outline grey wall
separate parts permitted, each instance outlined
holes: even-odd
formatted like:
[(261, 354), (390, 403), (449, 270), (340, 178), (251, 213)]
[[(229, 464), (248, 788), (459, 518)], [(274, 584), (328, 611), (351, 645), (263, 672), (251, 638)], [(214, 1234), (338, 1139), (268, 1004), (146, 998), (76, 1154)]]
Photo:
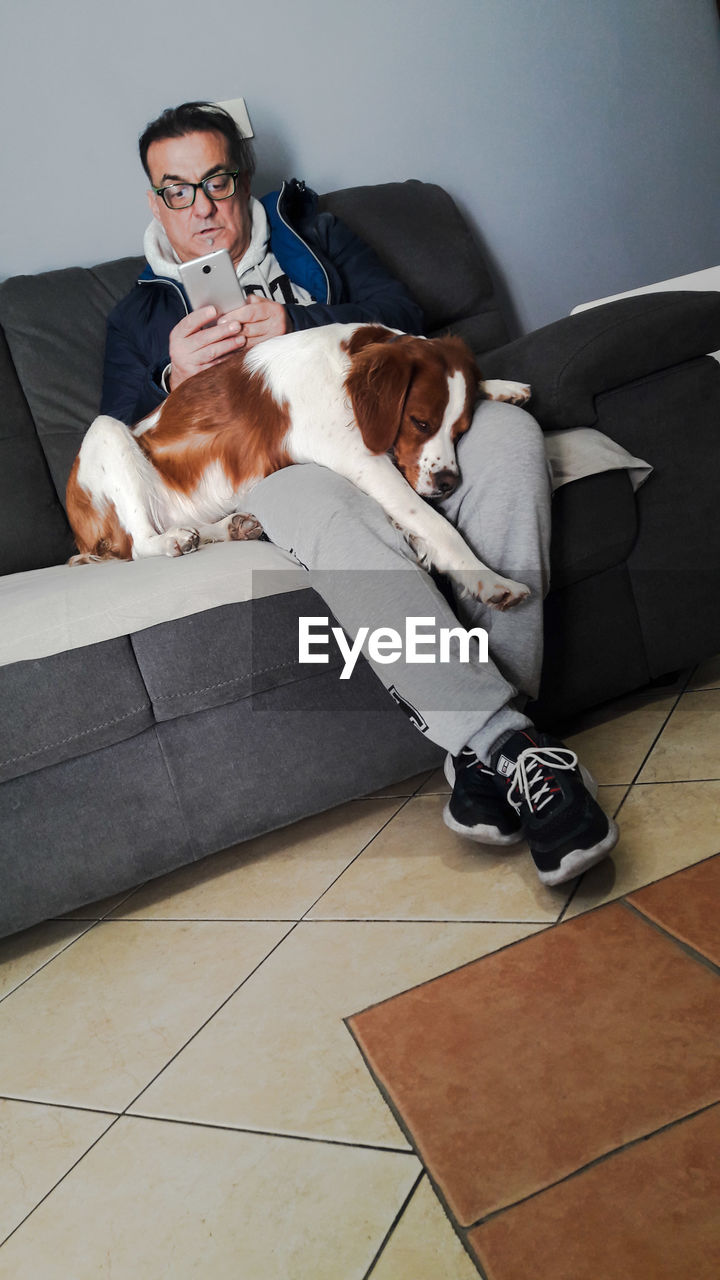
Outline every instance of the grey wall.
[(715, 0), (366, 0), (360, 6), (343, 0), (214, 0), (203, 5), (196, 0), (67, 0), (53, 7), (44, 0), (5, 0), (0, 68), (3, 202), (0, 275), (96, 261), (138, 251), (146, 217), (144, 185), (135, 150), (137, 134), (164, 106), (190, 97), (246, 98), (257, 137), (260, 188), (267, 189), (281, 176), (298, 174), (320, 190), (413, 176), (438, 181), (451, 191), (480, 234), (524, 329), (565, 314), (575, 303), (720, 262), (720, 27)]

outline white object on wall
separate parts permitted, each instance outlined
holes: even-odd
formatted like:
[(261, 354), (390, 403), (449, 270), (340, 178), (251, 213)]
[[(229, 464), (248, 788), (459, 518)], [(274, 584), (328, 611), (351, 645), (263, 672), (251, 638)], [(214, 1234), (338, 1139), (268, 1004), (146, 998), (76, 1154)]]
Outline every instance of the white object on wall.
[(253, 138), (254, 134), (246, 106), (244, 98), (241, 97), (230, 100), (226, 100), (215, 103), (226, 110), (234, 119), (244, 137), (249, 138)]

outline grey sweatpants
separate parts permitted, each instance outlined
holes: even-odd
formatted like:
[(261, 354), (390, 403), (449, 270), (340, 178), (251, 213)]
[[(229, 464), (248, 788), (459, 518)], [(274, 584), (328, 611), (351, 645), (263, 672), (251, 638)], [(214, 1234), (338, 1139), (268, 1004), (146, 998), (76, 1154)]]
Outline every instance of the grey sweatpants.
[(528, 584), (531, 598), (503, 614), (472, 599), (455, 597), (452, 609), (430, 574), (419, 566), (410, 547), (376, 502), (334, 472), (314, 465), (293, 465), (266, 478), (253, 491), (248, 504), (272, 542), (290, 552), (311, 572), (311, 582), (351, 639), (363, 625), (371, 631), (390, 628), (404, 636), (406, 617), (434, 618), (434, 628), (483, 627), (488, 632), (489, 661), (467, 660), (453, 647), (448, 662), (408, 662), (402, 657), (391, 663), (371, 661), (375, 672), (401, 704), (408, 704), (430, 738), (456, 755), (467, 745), (485, 762), (500, 738), (531, 723), (521, 709), (527, 699), (537, 694), (542, 658), (542, 600), (547, 589), (550, 524), (550, 481), (541, 431), (531, 416), (514, 405), (485, 401), (479, 405), (471, 428), (457, 445), (462, 480), (453, 494), (435, 505), (460, 531), (480, 559), (503, 575)]

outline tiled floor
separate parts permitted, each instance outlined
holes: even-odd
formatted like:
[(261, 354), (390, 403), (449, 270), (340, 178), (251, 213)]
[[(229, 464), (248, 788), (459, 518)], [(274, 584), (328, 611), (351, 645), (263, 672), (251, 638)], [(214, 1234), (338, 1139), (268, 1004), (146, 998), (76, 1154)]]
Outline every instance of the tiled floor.
[(566, 737), (599, 779), (602, 804), (619, 815), (621, 841), (612, 860), (559, 890), (543, 890), (522, 847), (498, 854), (454, 836), (441, 824), (444, 778), (427, 775), (231, 851), (114, 900), (0, 943), (0, 1279), (187, 1280), (474, 1280), (707, 1280), (720, 1276), (718, 995), (720, 956), (720, 661), (715, 660), (674, 686), (625, 699), (575, 725)]

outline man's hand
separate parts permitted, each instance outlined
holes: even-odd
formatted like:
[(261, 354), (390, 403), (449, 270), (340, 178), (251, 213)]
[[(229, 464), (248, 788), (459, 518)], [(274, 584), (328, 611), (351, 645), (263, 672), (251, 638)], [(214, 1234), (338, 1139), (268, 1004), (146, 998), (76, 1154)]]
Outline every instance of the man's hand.
[(171, 331), (169, 342), (171, 369), (169, 377), (169, 386), (172, 391), (188, 378), (206, 368), (210, 367), (246, 345), (247, 340), (238, 321), (234, 319), (235, 313), (228, 313), (216, 324), (211, 324), (217, 314), (215, 307), (208, 306), (199, 309), (184, 317)]
[(279, 336), (288, 332), (290, 327), (288, 314), (284, 305), (270, 300), (261, 295), (251, 295), (243, 306), (228, 315), (240, 322), (242, 327), (241, 331), (246, 339), (246, 346), (250, 348), (272, 337)]
[(239, 349), (252, 347), (269, 338), (286, 333), (289, 328), (287, 312), (283, 305), (260, 296), (253, 296), (239, 308), (220, 317), (216, 324), (211, 324), (217, 313), (213, 306), (201, 308), (182, 319), (171, 331), (169, 346), (171, 365), (169, 386), (172, 391), (188, 378), (205, 368), (215, 365)]

